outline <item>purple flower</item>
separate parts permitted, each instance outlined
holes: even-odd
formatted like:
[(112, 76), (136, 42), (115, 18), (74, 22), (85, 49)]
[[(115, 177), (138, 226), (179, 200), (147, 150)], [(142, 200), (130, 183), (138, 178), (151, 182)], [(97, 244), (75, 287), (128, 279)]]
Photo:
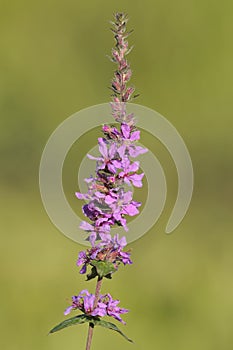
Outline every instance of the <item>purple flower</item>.
[(87, 265), (90, 261), (89, 257), (87, 256), (85, 251), (80, 251), (78, 257), (77, 264), (76, 262), (77, 266), (79, 266), (83, 265), (80, 271), (80, 274), (85, 274), (87, 269)]
[(106, 218), (110, 218), (111, 216), (111, 208), (109, 208), (108, 204), (107, 206), (104, 200), (102, 201), (96, 200), (92, 200), (87, 204), (83, 206), (83, 213), (92, 221), (93, 221), (97, 222), (96, 226), (100, 226), (103, 220), (105, 221)]
[(109, 234), (100, 234), (101, 240), (100, 245), (105, 246), (111, 244), (112, 244), (114, 249), (123, 249), (127, 244), (127, 242), (125, 237), (124, 235), (121, 239), (119, 236), (119, 234), (117, 234), (113, 237)]
[(117, 147), (115, 143), (111, 143), (109, 149), (106, 142), (103, 138), (99, 138), (98, 142), (99, 144), (99, 150), (102, 156), (103, 157), (94, 157), (90, 155), (88, 155), (89, 159), (98, 161), (97, 162), (97, 168), (98, 170), (107, 168), (111, 173), (115, 173), (116, 171), (116, 169), (112, 161), (113, 161), (116, 154)]
[(128, 264), (132, 264), (132, 262), (130, 258), (130, 252), (124, 252), (123, 250), (124, 248), (127, 244), (126, 238), (124, 236), (121, 238), (119, 238), (119, 234), (117, 234), (113, 237), (109, 234), (102, 234), (100, 235), (101, 239), (101, 243), (100, 241), (99, 245), (104, 247), (109, 246), (113, 247), (112, 248), (112, 251), (117, 251), (117, 255), (115, 257), (115, 262), (121, 262), (125, 265)]
[(116, 220), (120, 219), (119, 218), (119, 215), (125, 214), (130, 216), (134, 216), (138, 214), (139, 212), (137, 208), (142, 204), (140, 202), (132, 201), (132, 192), (130, 191), (124, 192), (123, 188), (116, 194), (112, 195), (108, 195), (105, 197), (105, 201), (112, 209), (113, 213), (113, 217), (117, 216)]
[(92, 313), (94, 309), (95, 295), (93, 294), (88, 293), (88, 294), (83, 297), (83, 310), (85, 314), (92, 314)]
[(130, 125), (124, 123), (121, 125), (122, 139), (122, 145), (118, 148), (118, 152), (122, 159), (127, 153), (133, 158), (134, 158), (138, 156), (147, 152), (148, 151), (147, 149), (140, 146), (135, 146), (135, 141), (138, 141), (140, 138), (140, 131), (132, 131)]
[(85, 194), (83, 194), (79, 192), (75, 192), (76, 197), (81, 200), (90, 200), (94, 198), (95, 196), (95, 194), (98, 190), (97, 183), (98, 179), (93, 177), (89, 177), (91, 178), (86, 178), (85, 181), (87, 183), (88, 187), (88, 192)]
[(123, 170), (118, 174), (118, 177), (123, 179), (123, 180), (126, 184), (131, 185), (131, 181), (135, 187), (142, 187), (142, 179), (145, 173), (137, 174), (136, 173), (139, 168), (139, 162), (137, 162), (131, 163), (129, 159), (128, 158), (124, 158), (121, 162), (120, 164), (120, 168)]
[(87, 291), (89, 290), (82, 290), (79, 294), (78, 296), (72, 296), (72, 302), (71, 306), (70, 306), (64, 311), (64, 315), (68, 315), (71, 311), (75, 309), (79, 309), (81, 310), (83, 306), (83, 296), (88, 295), (90, 295), (91, 294)]
[(119, 234), (117, 234), (113, 237), (112, 241), (114, 245), (114, 248), (121, 249), (123, 249), (127, 244), (126, 238), (124, 235), (121, 239), (119, 236)]
[(110, 294), (100, 295), (97, 302), (95, 308), (95, 295), (88, 292), (88, 290), (83, 290), (76, 296), (72, 296), (72, 303), (64, 312), (65, 315), (68, 315), (72, 310), (76, 310), (78, 309), (87, 315), (96, 316), (102, 317), (107, 315), (113, 317), (119, 321), (125, 324), (125, 322), (121, 319), (120, 315), (128, 312), (129, 310), (122, 308), (118, 307), (119, 300), (114, 300)]
[(101, 316), (101, 317), (106, 315), (106, 304), (103, 303), (99, 300), (97, 303), (97, 305), (94, 309), (95, 299), (95, 295), (88, 292), (88, 290), (84, 290), (80, 292), (78, 296), (73, 296), (72, 299), (72, 305), (67, 308), (66, 309), (64, 313), (66, 315), (67, 315), (73, 310), (79, 309), (79, 310), (88, 315), (95, 316)]
[(82, 209), (83, 209), (83, 213), (92, 221), (95, 221), (98, 217), (100, 213), (98, 210), (98, 209), (94, 204), (93, 202), (88, 203), (90, 204), (85, 204)]
[(80, 271), (80, 274), (84, 274), (86, 273), (88, 264), (90, 264), (92, 260), (96, 260), (96, 258), (100, 250), (99, 247), (96, 246), (89, 249), (86, 251), (80, 251), (78, 257), (76, 264), (77, 266), (81, 266), (82, 264), (82, 267)]
[(97, 304), (97, 306), (91, 313), (92, 316), (99, 316), (101, 317), (106, 316), (107, 312), (106, 314), (106, 304), (105, 304), (100, 301)]
[(131, 132), (131, 128), (128, 124), (122, 123), (121, 126), (121, 132), (124, 140), (131, 141), (131, 142), (136, 141), (138, 141), (140, 138), (140, 131), (136, 130), (138, 131)]
[(100, 236), (100, 234), (109, 233), (110, 231), (110, 223), (109, 223), (107, 218), (100, 218), (96, 220), (94, 224), (89, 224), (88, 222), (84, 221), (81, 222), (80, 227), (82, 229), (88, 233), (89, 233), (89, 236), (87, 237), (87, 241), (88, 239), (93, 247), (97, 238), (98, 240)]
[(130, 258), (130, 253), (128, 252), (124, 252), (123, 251), (119, 252), (120, 257), (119, 258), (119, 259), (124, 265), (128, 264), (132, 264), (132, 262)]
[(120, 316), (122, 314), (128, 313), (130, 311), (127, 309), (121, 308), (116, 305), (118, 305), (120, 301), (118, 300), (113, 300), (112, 296), (109, 293), (102, 296), (101, 299), (104, 304), (106, 304), (106, 312), (108, 316), (112, 317), (121, 322), (124, 324), (126, 324), (125, 323)]

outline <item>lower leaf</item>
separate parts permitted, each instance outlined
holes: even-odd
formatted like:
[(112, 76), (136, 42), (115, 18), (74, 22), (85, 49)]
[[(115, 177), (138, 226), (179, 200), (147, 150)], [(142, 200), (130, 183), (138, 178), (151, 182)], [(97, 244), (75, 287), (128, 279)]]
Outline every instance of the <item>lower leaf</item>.
[(116, 325), (110, 322), (105, 321), (100, 319), (97, 319), (93, 321), (94, 325), (103, 326), (101, 327), (107, 328), (111, 330), (113, 330), (117, 332), (121, 335), (128, 341), (132, 343), (134, 342), (126, 336)]
[(56, 326), (51, 330), (50, 330), (49, 334), (52, 333), (54, 333), (65, 328), (73, 325), (86, 323), (91, 321), (92, 317), (90, 317), (84, 314), (80, 315), (67, 319)]

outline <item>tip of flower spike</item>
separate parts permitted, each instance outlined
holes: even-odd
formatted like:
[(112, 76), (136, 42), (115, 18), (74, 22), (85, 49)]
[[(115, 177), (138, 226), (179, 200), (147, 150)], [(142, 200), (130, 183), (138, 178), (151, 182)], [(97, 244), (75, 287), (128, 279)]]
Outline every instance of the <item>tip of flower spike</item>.
[(123, 12), (117, 12), (113, 14), (113, 15), (116, 20), (117, 21), (121, 21), (119, 22), (124, 21), (128, 21), (128, 14)]

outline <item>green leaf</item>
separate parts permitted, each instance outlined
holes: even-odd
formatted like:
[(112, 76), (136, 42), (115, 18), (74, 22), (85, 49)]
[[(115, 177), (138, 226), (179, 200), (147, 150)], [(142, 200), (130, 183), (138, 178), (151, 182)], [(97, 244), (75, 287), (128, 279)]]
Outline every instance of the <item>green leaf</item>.
[(88, 274), (87, 275), (87, 281), (91, 280), (92, 279), (93, 279), (98, 276), (98, 274), (96, 269), (97, 268), (93, 266), (90, 273)]
[(84, 314), (80, 315), (67, 319), (56, 326), (51, 330), (50, 330), (49, 334), (52, 333), (54, 333), (67, 327), (78, 324), (82, 324), (87, 322), (91, 322), (93, 318)]
[(116, 270), (113, 263), (106, 261), (98, 261), (94, 260), (90, 263), (96, 268), (97, 273), (100, 278), (102, 278), (109, 275), (110, 274), (116, 271)]
[(105, 321), (100, 319), (96, 319), (93, 321), (94, 325), (103, 326), (101, 327), (107, 328), (111, 330), (113, 330), (117, 332), (121, 335), (128, 341), (132, 343), (134, 342), (126, 336), (116, 325), (110, 322)]
[(86, 323), (93, 324), (93, 326), (97, 326), (97, 325), (117, 332), (121, 335), (128, 341), (132, 343), (134, 342), (126, 336), (116, 325), (110, 322), (105, 321), (97, 317), (89, 316), (90, 315), (80, 314), (82, 315), (75, 316), (71, 318), (67, 319), (56, 326), (51, 330), (50, 330), (49, 334), (51, 334), (70, 326)]

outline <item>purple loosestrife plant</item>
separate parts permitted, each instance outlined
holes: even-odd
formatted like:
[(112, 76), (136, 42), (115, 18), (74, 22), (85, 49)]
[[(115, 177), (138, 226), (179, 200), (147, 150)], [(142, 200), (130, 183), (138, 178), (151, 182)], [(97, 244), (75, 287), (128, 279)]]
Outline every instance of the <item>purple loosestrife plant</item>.
[(125, 249), (127, 242), (125, 237), (121, 237), (117, 234), (112, 237), (110, 228), (121, 225), (127, 232), (127, 217), (137, 215), (141, 204), (133, 199), (132, 186), (141, 187), (144, 174), (139, 172), (139, 162), (133, 159), (148, 150), (136, 144), (140, 137), (140, 131), (136, 129), (134, 114), (127, 114), (126, 105), (133, 98), (134, 88), (127, 85), (131, 77), (132, 73), (126, 57), (131, 50), (128, 46), (127, 38), (131, 32), (126, 32), (127, 15), (120, 13), (115, 13), (112, 30), (116, 41), (116, 46), (112, 50), (112, 55), (111, 59), (117, 66), (111, 83), (112, 95), (111, 105), (113, 118), (119, 126), (106, 125), (102, 126), (103, 136), (98, 139), (99, 153), (98, 158), (88, 154), (88, 158), (96, 162), (95, 176), (85, 179), (88, 188), (85, 194), (76, 192), (76, 198), (87, 201), (82, 208), (87, 221), (81, 222), (80, 228), (86, 232), (86, 238), (90, 243), (90, 248), (80, 252), (76, 263), (80, 270), (80, 274), (87, 274), (87, 281), (97, 279), (95, 294), (91, 294), (88, 290), (83, 290), (76, 296), (72, 297), (71, 305), (63, 313), (67, 315), (74, 310), (80, 310), (82, 313), (64, 321), (50, 331), (52, 333), (69, 326), (84, 323), (89, 323), (86, 350), (90, 350), (94, 327), (98, 325), (107, 328), (117, 331), (129, 341), (132, 341), (124, 335), (116, 325), (101, 319), (107, 315), (125, 324), (120, 315), (129, 311), (118, 306), (120, 300), (114, 300), (109, 293), (102, 295), (100, 291), (103, 279), (107, 278), (111, 279), (113, 274), (118, 270), (120, 265), (128, 265), (132, 264), (130, 251)]

